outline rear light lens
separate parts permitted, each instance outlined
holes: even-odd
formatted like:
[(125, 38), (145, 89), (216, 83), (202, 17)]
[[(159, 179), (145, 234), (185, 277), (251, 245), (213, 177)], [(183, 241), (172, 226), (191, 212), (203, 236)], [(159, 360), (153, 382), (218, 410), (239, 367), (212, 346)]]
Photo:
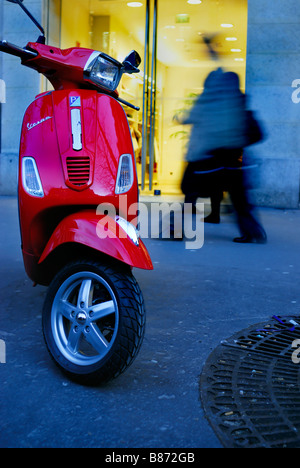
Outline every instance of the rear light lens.
[(22, 178), (23, 186), (27, 193), (33, 196), (38, 197), (43, 197), (44, 195), (42, 186), (37, 167), (35, 160), (31, 157), (24, 157), (22, 161)]
[(134, 179), (132, 158), (130, 154), (125, 154), (120, 157), (118, 171), (116, 184), (115, 191), (116, 194), (121, 194), (125, 193), (129, 191), (133, 184)]

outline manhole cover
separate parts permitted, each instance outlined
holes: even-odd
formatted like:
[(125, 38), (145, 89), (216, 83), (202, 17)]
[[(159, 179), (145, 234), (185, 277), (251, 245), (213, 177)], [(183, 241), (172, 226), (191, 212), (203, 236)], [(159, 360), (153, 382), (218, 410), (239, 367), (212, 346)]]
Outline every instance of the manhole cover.
[(200, 393), (203, 406), (207, 417), (216, 434), (224, 446), (230, 448), (256, 448), (260, 447), (269, 448), (300, 448), (300, 361), (300, 317), (279, 317), (273, 316), (268, 323), (256, 325), (235, 335), (222, 343), (211, 353), (203, 369), (200, 382)]

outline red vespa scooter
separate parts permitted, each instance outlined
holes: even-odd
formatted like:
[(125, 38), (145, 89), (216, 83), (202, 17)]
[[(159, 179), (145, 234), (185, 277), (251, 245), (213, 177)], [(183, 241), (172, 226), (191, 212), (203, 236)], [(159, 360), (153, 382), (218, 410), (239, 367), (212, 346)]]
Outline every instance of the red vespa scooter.
[(101, 52), (80, 48), (63, 50), (45, 45), (44, 30), (20, 0), (7, 0), (19, 4), (43, 33), (37, 41), (21, 48), (4, 41), (0, 42), (0, 51), (20, 57), (22, 65), (29, 67), (46, 76), (55, 90), (38, 95), (26, 111), (22, 127), (19, 164), (19, 211), (23, 258), (26, 271), (33, 282), (49, 286), (43, 309), (43, 331), (47, 347), (54, 360), (69, 377), (84, 384), (95, 384), (114, 378), (127, 369), (139, 351), (144, 336), (145, 318), (144, 301), (139, 287), (132, 273), (132, 268), (153, 269), (151, 259), (137, 232), (138, 188), (133, 147), (127, 117), (119, 101), (129, 106), (135, 107), (120, 99), (116, 90), (123, 73), (137, 73), (141, 59), (135, 50), (121, 63)]

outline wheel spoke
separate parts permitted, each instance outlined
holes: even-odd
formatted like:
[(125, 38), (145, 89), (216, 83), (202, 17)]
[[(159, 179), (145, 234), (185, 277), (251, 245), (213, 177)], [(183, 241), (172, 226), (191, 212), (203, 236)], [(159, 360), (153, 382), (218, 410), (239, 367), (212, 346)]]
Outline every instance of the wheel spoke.
[(91, 316), (93, 321), (96, 321), (107, 316), (112, 314), (116, 312), (114, 301), (110, 300), (94, 306), (88, 309), (92, 312)]
[(72, 312), (74, 312), (74, 305), (73, 305), (69, 302), (63, 299), (62, 299), (60, 303), (60, 307), (59, 309), (61, 314), (67, 319), (71, 321), (73, 321)]
[(78, 352), (79, 344), (81, 336), (81, 332), (80, 331), (76, 331), (76, 325), (74, 324), (71, 328), (69, 333), (67, 345), (68, 350), (74, 354)]
[(97, 326), (93, 323), (91, 323), (90, 326), (90, 332), (85, 335), (86, 339), (93, 348), (100, 354), (101, 354), (108, 348), (109, 344), (102, 334)]
[(78, 299), (77, 303), (78, 307), (84, 306), (82, 307), (88, 307), (89, 303), (90, 294), (92, 285), (92, 280), (90, 279), (86, 279), (82, 281), (78, 295)]

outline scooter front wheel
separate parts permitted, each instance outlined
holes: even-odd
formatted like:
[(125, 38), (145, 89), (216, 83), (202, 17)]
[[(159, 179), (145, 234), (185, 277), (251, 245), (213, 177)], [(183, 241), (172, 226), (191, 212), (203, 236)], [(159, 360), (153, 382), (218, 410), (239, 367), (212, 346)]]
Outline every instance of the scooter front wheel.
[(79, 261), (68, 265), (55, 277), (50, 286), (45, 300), (43, 312), (43, 331), (46, 344), (51, 355), (60, 368), (72, 379), (84, 384), (98, 384), (116, 377), (128, 368), (138, 353), (143, 340), (145, 325), (145, 313), (143, 297), (139, 287), (135, 279), (129, 271), (110, 266), (104, 266), (98, 263), (90, 261)]

